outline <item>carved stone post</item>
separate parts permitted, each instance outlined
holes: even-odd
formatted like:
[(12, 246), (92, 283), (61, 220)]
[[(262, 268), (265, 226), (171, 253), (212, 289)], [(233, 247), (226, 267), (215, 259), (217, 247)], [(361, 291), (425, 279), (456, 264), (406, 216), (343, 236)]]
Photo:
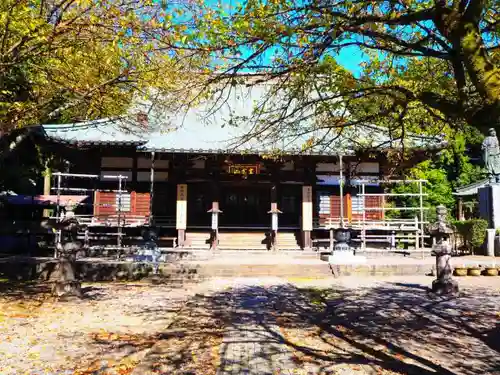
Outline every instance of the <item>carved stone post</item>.
[(278, 226), (278, 215), (282, 213), (277, 207), (277, 203), (272, 203), (271, 206), (271, 210), (267, 212), (271, 215), (271, 249), (275, 252), (278, 248), (277, 238)]
[(155, 228), (148, 228), (143, 231), (142, 235), (144, 242), (143, 248), (140, 252), (140, 261), (147, 260), (151, 262), (153, 267), (153, 274), (158, 276), (159, 272), (159, 263), (161, 259), (161, 252), (157, 245), (158, 239), (158, 234)]
[(449, 242), (450, 235), (454, 232), (446, 217), (447, 211), (446, 207), (441, 205), (436, 208), (437, 216), (437, 221), (429, 227), (429, 231), (435, 240), (435, 244), (433, 248), (433, 252), (436, 256), (436, 271), (437, 279), (432, 282), (432, 292), (439, 295), (452, 295), (457, 294), (459, 290), (457, 282), (452, 277), (453, 269), (451, 263), (451, 245)]
[(207, 212), (212, 214), (211, 215), (211, 227), (212, 233), (211, 231), (210, 246), (211, 250), (217, 250), (219, 241), (219, 216), (222, 212), (219, 208), (219, 202), (217, 201), (213, 201), (212, 204), (212, 208)]
[(55, 269), (51, 277), (54, 280), (52, 290), (52, 294), (60, 299), (74, 297), (80, 298), (82, 294), (81, 289), (81, 283), (77, 279), (75, 273), (75, 267), (76, 253), (83, 248), (82, 242), (77, 239), (78, 222), (71, 215), (67, 215), (67, 218), (59, 224), (60, 226), (62, 239), (58, 253), (58, 261)]

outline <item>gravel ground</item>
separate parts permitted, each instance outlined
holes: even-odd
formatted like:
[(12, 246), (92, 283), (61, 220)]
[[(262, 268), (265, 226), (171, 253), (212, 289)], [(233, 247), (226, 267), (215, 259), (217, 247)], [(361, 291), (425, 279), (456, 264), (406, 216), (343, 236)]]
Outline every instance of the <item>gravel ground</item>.
[[(226, 285), (227, 308), (219, 318), (233, 328), (223, 340), (229, 343), (221, 354), (221, 363), (230, 363), (236, 372), (224, 369), (221, 374), (316, 374), (414, 374), (423, 375), (440, 374), (453, 375), (500, 374), (500, 277), (474, 277), (458, 278), (462, 294), (457, 298), (439, 298), (427, 293), (433, 277), (401, 277), (367, 278), (346, 277), (332, 280), (281, 279), (237, 279), (212, 281), (220, 285)], [(291, 353), (291, 362), (276, 361), (269, 352)], [(259, 342), (248, 348), (248, 333), (260, 336)], [(262, 357), (264, 352), (264, 362), (253, 363), (252, 358)], [(254, 302), (248, 307), (249, 300)], [(267, 366), (263, 373), (262, 366)]]
[(0, 296), (0, 375), (39, 374), (86, 374), (97, 368), (108, 368), (110, 373), (122, 371), (125, 375), (127, 368), (132, 368), (141, 358), (147, 349), (156, 342), (155, 335), (165, 329), (188, 296), (194, 294), (194, 289), (173, 288), (138, 284), (84, 284), (86, 299), (76, 302), (55, 302), (43, 292), (34, 292), (28, 288), (24, 294), (4, 294)]
[[(223, 339), (234, 343), (235, 353), (241, 349), (237, 343), (241, 334), (236, 330), (254, 327), (257, 336), (262, 331), (261, 351), (254, 354), (262, 356), (266, 348), (281, 345), (292, 358), (294, 367), (290, 373), (309, 374), (500, 374), (500, 277), (475, 277), (457, 278), (463, 294), (458, 298), (434, 298), (427, 293), (433, 277), (346, 278), (317, 280), (301, 279), (251, 278), (216, 279), (194, 286), (175, 288), (138, 283), (132, 284), (84, 284), (86, 299), (78, 302), (56, 303), (46, 294), (35, 287), (16, 292), (0, 292), (0, 375), (117, 375), (157, 373), (184, 374), (186, 369), (192, 374), (213, 374), (220, 363), (227, 359), (227, 345), (217, 353)], [(279, 373), (270, 367), (270, 373)]]

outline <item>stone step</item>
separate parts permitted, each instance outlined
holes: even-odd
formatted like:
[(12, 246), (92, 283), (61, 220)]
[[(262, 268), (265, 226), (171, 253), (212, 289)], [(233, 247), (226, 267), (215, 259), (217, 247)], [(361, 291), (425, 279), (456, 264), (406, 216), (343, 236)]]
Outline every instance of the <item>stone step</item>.
[[(241, 257), (238, 251), (224, 253), (204, 252), (197, 253), (205, 256), (207, 260), (199, 259), (182, 262), (166, 263), (160, 264), (160, 271), (164, 276), (162, 282), (183, 285), (183, 283), (196, 282), (213, 277), (261, 277), (266, 276), (307, 278), (328, 277), (341, 276), (355, 275), (360, 276), (425, 275), (430, 273), (435, 266), (434, 259), (420, 260), (416, 259), (411, 262), (402, 259), (400, 264), (393, 261), (389, 263), (367, 261), (367, 264), (345, 265), (338, 265), (330, 266), (327, 262), (298, 260), (288, 263), (285, 259), (289, 259), (292, 252), (286, 252), (246, 251), (244, 255), (255, 254), (255, 263), (241, 262)], [(82, 260), (76, 262), (77, 277), (84, 281), (109, 281), (127, 279), (132, 280), (147, 279), (151, 277), (152, 265), (147, 263), (103, 260)], [(17, 260), (13, 259), (0, 262), (0, 274), (9, 279), (31, 280), (29, 279), (49, 280), (57, 262), (53, 260), (30, 258)], [(318, 253), (296, 251), (294, 257), (315, 258)], [(492, 261), (465, 260), (461, 264), (468, 266), (480, 264), (488, 265)], [(233, 259), (227, 259), (232, 252)], [(216, 259), (221, 256), (220, 262)]]

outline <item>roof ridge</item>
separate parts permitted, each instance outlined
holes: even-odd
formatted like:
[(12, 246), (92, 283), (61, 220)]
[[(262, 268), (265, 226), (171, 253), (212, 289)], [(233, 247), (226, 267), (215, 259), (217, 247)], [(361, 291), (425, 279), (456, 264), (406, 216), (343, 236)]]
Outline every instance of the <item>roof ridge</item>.
[(47, 128), (51, 129), (55, 128), (60, 129), (76, 129), (76, 130), (87, 127), (94, 126), (108, 122), (112, 122), (112, 118), (101, 118), (103, 119), (89, 120), (88, 120), (77, 122), (62, 124), (42, 124), (43, 128)]

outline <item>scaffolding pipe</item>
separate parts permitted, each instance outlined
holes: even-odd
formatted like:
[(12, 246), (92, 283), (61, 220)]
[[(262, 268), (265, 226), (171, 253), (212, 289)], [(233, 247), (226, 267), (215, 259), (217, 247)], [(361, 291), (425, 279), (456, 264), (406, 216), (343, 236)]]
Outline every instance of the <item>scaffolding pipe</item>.
[(366, 200), (365, 189), (365, 185), (363, 182), (361, 186), (362, 192), (362, 200), (363, 204), (362, 219), (362, 233), (361, 231), (362, 237), (362, 249), (366, 249)]
[(340, 178), (340, 185), (339, 183), (340, 191), (340, 225), (343, 229), (344, 225), (344, 206), (343, 185), (343, 157), (340, 153), (339, 158)]
[[(105, 175), (101, 176), (104, 178), (115, 179), (124, 180), (122, 179), (127, 179), (128, 177), (124, 175)], [(120, 188), (119, 190), (121, 190)]]
[(424, 179), (406, 180), (399, 180), (393, 179), (389, 180), (371, 179), (358, 179), (360, 180), (355, 180), (359, 183), (378, 183), (382, 184), (387, 183), (401, 183), (420, 182), (425, 182), (429, 181)]
[[(83, 174), (76, 174), (68, 173), (56, 172), (52, 175), (63, 177), (84, 178), (99, 178), (100, 176), (101, 175)], [(119, 175), (102, 175), (103, 178), (116, 179), (127, 179), (128, 177), (129, 176)]]
[(153, 209), (154, 189), (154, 185), (155, 181), (154, 177), (155, 157), (155, 153), (153, 150), (151, 153), (151, 161), (150, 182), (150, 189), (149, 216), (149, 226), (151, 227), (153, 224)]
[[(58, 224), (61, 220), (60, 216), (61, 216), (60, 206), (61, 184), (62, 176), (59, 174), (57, 174), (57, 189), (56, 212), (56, 221)], [(61, 243), (61, 237), (62, 233), (60, 229), (56, 229), (56, 241), (55, 245), (54, 258), (58, 258), (58, 249)]]
[(369, 196), (375, 196), (373, 197), (380, 196), (384, 196), (382, 197), (389, 196), (404, 196), (408, 197), (411, 196), (416, 196), (420, 197), (422, 194), (422, 196), (426, 196), (429, 194), (422, 193), (424, 194), (416, 193), (366, 193), (360, 195)]
[[(100, 192), (119, 192), (119, 190), (103, 189), (83, 188), (75, 188), (61, 187), (59, 190), (64, 191), (73, 191), (77, 192), (79, 191), (84, 192), (88, 191), (89, 192), (99, 191)], [(51, 190), (58, 190), (57, 188), (52, 187)], [(122, 190), (122, 192), (127, 192), (126, 190)]]
[[(424, 248), (424, 228), (423, 224), (424, 218), (423, 196), (423, 182), (419, 181), (420, 205), (420, 223), (421, 245), (423, 251)], [(423, 256), (423, 252), (422, 251), (422, 256)]]
[(52, 175), (63, 177), (67, 177), (82, 178), (99, 178), (99, 175), (81, 174), (64, 173), (60, 172), (56, 172)]
[[(117, 229), (118, 233), (117, 240), (117, 245), (120, 249), (122, 245), (122, 232), (121, 221), (122, 201), (122, 175), (118, 175), (118, 191), (119, 189), (118, 196), (118, 206)], [(117, 255), (119, 260), (120, 256), (119, 252), (118, 251)]]
[(366, 210), (373, 211), (395, 210), (403, 211), (408, 210), (426, 210), (430, 208), (426, 207), (421, 207), (423, 208), (417, 207), (367, 207)]

